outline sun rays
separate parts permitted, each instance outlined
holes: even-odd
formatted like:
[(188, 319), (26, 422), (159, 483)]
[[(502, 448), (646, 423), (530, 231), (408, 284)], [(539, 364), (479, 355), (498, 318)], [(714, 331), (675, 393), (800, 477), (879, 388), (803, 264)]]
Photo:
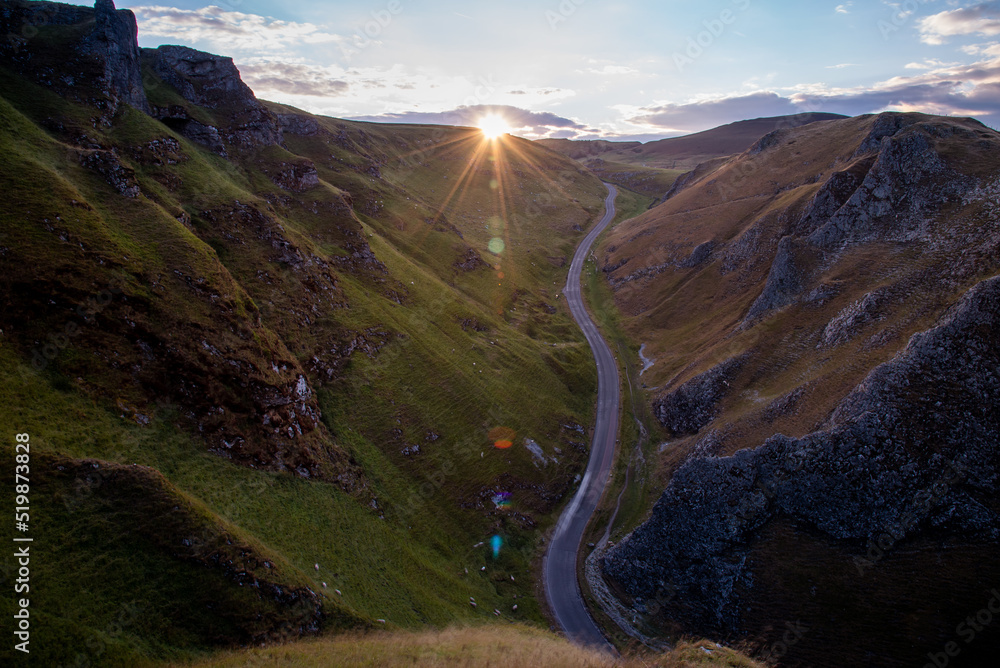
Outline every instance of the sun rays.
[(477, 125), (480, 130), (486, 139), (491, 141), (496, 140), (509, 133), (510, 129), (509, 123), (501, 116), (497, 114), (490, 114), (481, 118)]

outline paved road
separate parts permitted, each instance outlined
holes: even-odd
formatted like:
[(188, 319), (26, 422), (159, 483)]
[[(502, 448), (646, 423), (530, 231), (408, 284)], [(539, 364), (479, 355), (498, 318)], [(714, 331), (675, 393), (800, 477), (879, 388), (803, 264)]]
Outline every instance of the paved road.
[(584, 531), (603, 493), (613, 462), (618, 431), (619, 375), (614, 357), (585, 308), (581, 294), (581, 276), (583, 265), (595, 240), (615, 216), (614, 200), (618, 192), (613, 185), (605, 184), (610, 190), (605, 202), (606, 211), (604, 217), (587, 235), (577, 249), (571, 264), (567, 284), (564, 290), (572, 315), (581, 328), (593, 352), (598, 370), (598, 402), (594, 433), (588, 465), (579, 489), (559, 519), (544, 559), (543, 577), (547, 600), (558, 624), (569, 638), (577, 643), (613, 649), (588, 613), (581, 596), (576, 570), (577, 556)]

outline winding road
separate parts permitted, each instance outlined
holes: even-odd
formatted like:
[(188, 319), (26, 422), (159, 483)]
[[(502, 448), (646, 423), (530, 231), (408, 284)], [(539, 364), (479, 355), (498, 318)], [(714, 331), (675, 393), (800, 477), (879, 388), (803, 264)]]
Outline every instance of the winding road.
[(598, 399), (594, 432), (588, 464), (579, 489), (558, 520), (543, 561), (543, 581), (548, 603), (557, 622), (567, 637), (576, 643), (613, 649), (588, 612), (581, 595), (577, 574), (577, 556), (585, 529), (602, 495), (613, 464), (619, 425), (619, 374), (614, 356), (587, 312), (581, 294), (582, 268), (594, 242), (615, 216), (616, 187), (606, 183), (609, 193), (605, 201), (605, 214), (598, 224), (587, 234), (575, 252), (564, 291), (573, 317), (581, 328), (593, 352), (598, 370)]

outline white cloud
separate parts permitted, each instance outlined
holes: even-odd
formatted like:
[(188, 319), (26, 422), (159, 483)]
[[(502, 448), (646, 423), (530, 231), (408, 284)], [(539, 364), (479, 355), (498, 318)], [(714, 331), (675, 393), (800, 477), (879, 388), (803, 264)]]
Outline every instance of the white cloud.
[(929, 44), (943, 44), (946, 37), (977, 34), (989, 36), (1000, 35), (1000, 1), (994, 0), (963, 8), (941, 12), (921, 19), (919, 25), (922, 42)]
[(854, 67), (858, 64), (850, 63), (842, 63), (840, 64), (832, 65), (824, 67), (827, 69), (842, 69), (850, 67)]
[(905, 65), (905, 69), (926, 70), (930, 70), (946, 68), (959, 66), (962, 64), (957, 62), (946, 63), (937, 59), (926, 59), (922, 62), (912, 62)]
[(850, 14), (850, 9), (853, 5), (853, 1), (849, 1), (849, 2), (836, 6), (835, 11), (837, 13), (846, 14)]
[(606, 65), (600, 69), (594, 68), (590, 68), (586, 70), (578, 70), (579, 72), (605, 76), (616, 75), (636, 74), (640, 71), (631, 67), (616, 65)]
[(173, 39), (184, 44), (208, 44), (219, 45), (226, 52), (255, 51), (283, 51), (304, 45), (342, 42), (345, 38), (323, 30), (315, 24), (290, 22), (257, 15), (225, 10), (215, 5), (193, 10), (154, 5), (133, 7), (141, 35)]

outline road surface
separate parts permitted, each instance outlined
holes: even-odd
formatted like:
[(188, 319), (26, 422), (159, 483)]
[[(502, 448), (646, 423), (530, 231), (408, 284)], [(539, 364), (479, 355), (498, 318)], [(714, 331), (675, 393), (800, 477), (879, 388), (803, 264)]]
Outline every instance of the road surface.
[(594, 432), (589, 462), (579, 489), (558, 520), (543, 561), (543, 579), (547, 600), (557, 622), (565, 634), (576, 643), (613, 649), (590, 616), (583, 601), (578, 582), (576, 564), (583, 533), (603, 493), (613, 462), (618, 431), (619, 399), (619, 376), (615, 359), (586, 310), (581, 295), (581, 273), (585, 261), (595, 240), (615, 216), (614, 201), (618, 192), (614, 186), (605, 183), (609, 191), (605, 202), (606, 212), (600, 222), (588, 233), (575, 252), (564, 291), (573, 317), (581, 328), (593, 352), (598, 370), (598, 399)]

